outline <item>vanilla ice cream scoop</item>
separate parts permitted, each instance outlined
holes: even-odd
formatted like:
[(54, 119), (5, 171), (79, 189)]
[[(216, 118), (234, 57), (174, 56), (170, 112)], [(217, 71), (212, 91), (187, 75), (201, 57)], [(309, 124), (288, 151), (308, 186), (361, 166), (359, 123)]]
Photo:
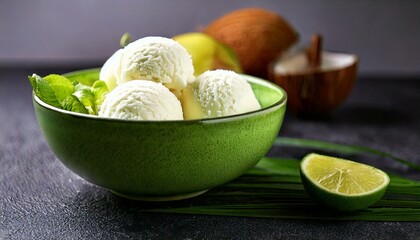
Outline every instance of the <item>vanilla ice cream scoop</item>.
[(102, 67), (100, 71), (100, 74), (99, 79), (105, 81), (109, 90), (115, 89), (116, 85), (116, 80), (120, 73), (120, 65), (123, 49), (119, 49), (109, 58), (107, 60)]
[(106, 96), (98, 115), (104, 117), (131, 120), (183, 120), (183, 113), (181, 105), (176, 96), (160, 83), (150, 81), (134, 80), (129, 82), (119, 85)]
[(120, 74), (117, 78), (117, 85), (121, 84), (125, 82), (137, 79), (140, 80), (149, 80), (162, 83), (169, 89), (180, 91), (187, 86), (187, 83), (194, 81), (194, 69), (191, 57), (185, 48), (177, 42), (171, 39), (162, 37), (145, 37), (129, 44), (124, 49), (121, 60), (121, 70)]
[(260, 105), (254, 94), (250, 85), (244, 78), (232, 71), (226, 70), (216, 70), (212, 71), (207, 71), (197, 77), (198, 78), (183, 91), (182, 100), (185, 119), (194, 119), (220, 117), (238, 114), (261, 109)]

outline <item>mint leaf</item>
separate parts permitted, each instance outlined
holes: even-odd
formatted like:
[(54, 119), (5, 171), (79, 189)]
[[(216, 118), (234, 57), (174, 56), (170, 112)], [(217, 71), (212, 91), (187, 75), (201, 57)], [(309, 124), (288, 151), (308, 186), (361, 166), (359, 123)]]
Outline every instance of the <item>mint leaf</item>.
[(95, 81), (99, 79), (99, 71), (87, 70), (83, 70), (69, 74), (66, 76), (69, 80), (74, 81), (78, 83), (80, 83), (86, 86), (91, 87)]
[(55, 74), (51, 74), (43, 78), (35, 74), (31, 76), (27, 76), (33, 88), (35, 93), (43, 102), (62, 109), (82, 113), (87, 113), (97, 115), (100, 106), (103, 102), (106, 95), (109, 91), (105, 82), (100, 80), (92, 80), (93, 75), (89, 77), (90, 85), (89, 87), (79, 82), (75, 79)]
[(65, 77), (55, 74), (51, 74), (43, 78), (49, 83), (49, 84), (54, 92), (58, 100), (61, 102), (69, 96), (75, 91), (75, 89), (71, 81)]
[(98, 109), (99, 109), (103, 102), (105, 98), (109, 91), (109, 90), (106, 83), (104, 81), (100, 80), (96, 81), (95, 81), (92, 87), (92, 90), (94, 95), (95, 103)]
[(132, 42), (132, 37), (130, 33), (127, 32), (123, 34), (120, 40), (120, 46), (123, 48)]
[(83, 113), (87, 114), (88, 112), (84, 105), (80, 102), (78, 98), (72, 95), (70, 95), (63, 100), (62, 105), (63, 109), (66, 110), (74, 112)]
[(88, 110), (89, 114), (96, 114), (97, 112), (94, 95), (90, 88), (80, 84), (75, 87), (79, 90), (77, 90), (73, 93), (73, 97), (74, 96), (79, 100), (81, 104), (83, 104), (86, 109)]
[(61, 108), (61, 105), (53, 89), (47, 81), (41, 77), (35, 74), (31, 75), (33, 76), (28, 76), (28, 78), (32, 86), (37, 97), (41, 99), (44, 102), (55, 107)]
[(76, 91), (73, 94), (73, 96), (77, 97), (79, 100), (85, 107), (88, 110), (89, 114), (97, 115), (100, 106), (104, 100), (105, 96), (109, 92), (107, 86), (105, 82), (101, 80), (98, 80), (93, 83), (92, 87), (89, 87), (82, 84), (77, 84), (75, 87)]

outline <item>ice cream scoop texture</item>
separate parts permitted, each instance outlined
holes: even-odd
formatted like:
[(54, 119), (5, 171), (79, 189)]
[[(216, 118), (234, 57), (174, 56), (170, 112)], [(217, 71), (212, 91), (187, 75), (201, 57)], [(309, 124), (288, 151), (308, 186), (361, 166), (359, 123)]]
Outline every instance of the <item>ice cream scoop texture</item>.
[(260, 105), (253, 92), (250, 84), (241, 76), (232, 71), (226, 70), (215, 70), (207, 71), (195, 78), (193, 65), (191, 57), (185, 48), (177, 42), (171, 39), (162, 37), (145, 37), (129, 44), (124, 48), (117, 51), (106, 61), (100, 72), (100, 78), (106, 82), (111, 91), (106, 97), (99, 112), (99, 116), (104, 117), (132, 120), (170, 120), (197, 119), (221, 117), (239, 114), (260, 109)]
[(162, 83), (167, 87), (179, 91), (186, 87), (188, 83), (194, 81), (194, 69), (191, 57), (184, 47), (183, 47), (177, 42), (171, 39), (162, 37), (145, 37), (129, 44), (124, 49), (121, 60), (121, 70), (120, 74), (117, 78), (117, 84), (121, 84), (128, 81), (135, 80), (149, 80)]
[(103, 103), (99, 112), (99, 116), (104, 117), (129, 120), (183, 120), (183, 113), (181, 105), (179, 101), (173, 93), (167, 88), (160, 83), (150, 81), (134, 80), (118, 86), (107, 95)]
[(197, 77), (197, 79), (184, 91), (182, 100), (184, 109), (184, 115), (185, 119), (192, 119), (205, 118), (220, 117), (238, 114), (261, 109), (260, 105), (254, 94), (250, 85), (244, 78), (232, 71), (226, 70), (215, 70), (211, 71), (207, 71)]

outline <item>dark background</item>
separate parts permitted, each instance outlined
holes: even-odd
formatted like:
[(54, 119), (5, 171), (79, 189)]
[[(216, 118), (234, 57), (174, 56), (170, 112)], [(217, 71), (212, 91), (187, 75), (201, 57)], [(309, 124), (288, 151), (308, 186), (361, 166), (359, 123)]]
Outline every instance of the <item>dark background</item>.
[(123, 33), (129, 32), (136, 38), (151, 35), (157, 35), (170, 37), (178, 34), (197, 30), (200, 26), (204, 26), (219, 16), (236, 9), (246, 7), (262, 7), (276, 12), (288, 20), (300, 34), (302, 44), (307, 42), (312, 33), (319, 32), (325, 36), (325, 48), (330, 50), (350, 52), (358, 55), (361, 59), (360, 70), (361, 74), (414, 75), (420, 74), (420, 1), (370, 0), (341, 1), (329, 0), (228, 0), (178, 0), (174, 1), (166, 0), (75, 0), (71, 1), (41, 0), (20, 0), (14, 1), (0, 0), (0, 67), (17, 66), (49, 66), (53, 65), (66, 66), (101, 65), (119, 46), (119, 39)]

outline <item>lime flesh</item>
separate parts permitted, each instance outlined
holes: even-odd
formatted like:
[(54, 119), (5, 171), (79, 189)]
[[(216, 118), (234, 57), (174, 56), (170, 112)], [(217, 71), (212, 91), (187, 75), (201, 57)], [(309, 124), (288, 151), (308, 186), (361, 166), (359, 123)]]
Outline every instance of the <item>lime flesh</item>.
[(309, 195), (320, 202), (326, 205), (341, 211), (352, 211), (365, 208), (377, 202), (384, 194), (389, 183), (389, 176), (384, 172), (371, 166), (343, 159), (313, 153), (305, 156), (301, 163), (301, 174), (302, 182)]

